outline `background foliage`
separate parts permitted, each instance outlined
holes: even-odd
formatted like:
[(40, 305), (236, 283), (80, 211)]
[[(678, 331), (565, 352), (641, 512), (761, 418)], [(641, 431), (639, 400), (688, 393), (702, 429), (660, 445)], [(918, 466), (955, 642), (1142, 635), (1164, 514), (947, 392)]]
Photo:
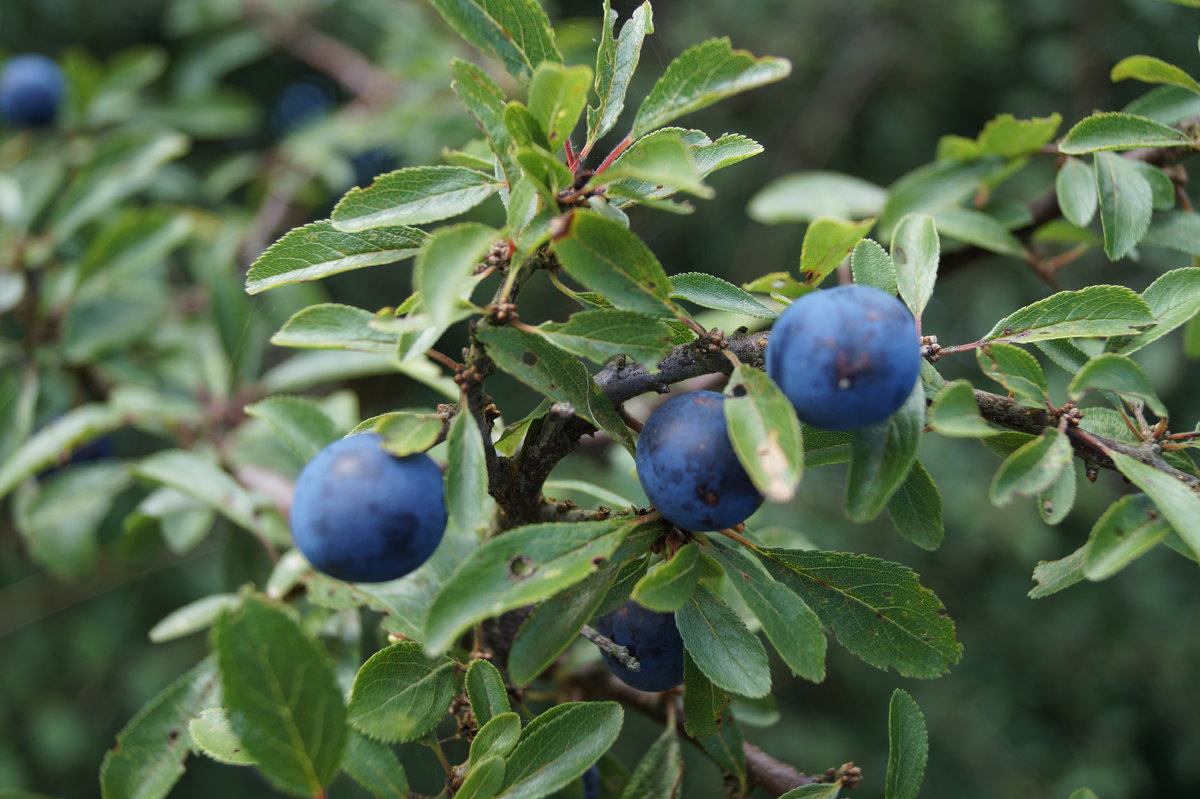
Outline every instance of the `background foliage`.
[[(1030, 502), (980, 513), (996, 462), (986, 451), (929, 435), (920, 456), (942, 487), (948, 535), (941, 549), (927, 554), (895, 536), (886, 521), (852, 526), (826, 498), (841, 494), (842, 468), (809, 471), (795, 501), (767, 512), (823, 548), (861, 552), (910, 564), (953, 612), (966, 655), (949, 676), (932, 683), (904, 681), (928, 717), (932, 761), (923, 796), (1064, 796), (1083, 783), (1105, 798), (1187, 793), (1200, 786), (1200, 743), (1189, 731), (1199, 703), (1190, 674), (1197, 655), (1193, 564), (1159, 550), (1105, 584), (1083, 585), (1039, 602), (1028, 599), (1030, 564), (1071, 553), (1121, 485), (1111, 473), (1081, 488), (1076, 511), (1056, 529), (1042, 524)], [(188, 286), (145, 324), (156, 330), (165, 319), (230, 354), (239, 375), (218, 380), (206, 420), (220, 425), (222, 404), (248, 398), (283, 355), (264, 341), (297, 306), (320, 299), (310, 288), (242, 300), (240, 267), (285, 227), (323, 216), (354, 178), (351, 158), (382, 145), (398, 165), (429, 163), (476, 135), (448, 89), (446, 61), (466, 50), (424, 4), (383, 2), (261, 3), (274, 20), (312, 16), (317, 27), (366, 53), (390, 85), (385, 100), (364, 109), (346, 86), (327, 85), (344, 109), (339, 115), (279, 137), (271, 117), (287, 84), (318, 71), (231, 2), (87, 3), (28, 1), (0, 9), (0, 48), (64, 53), (84, 83), (136, 46), (147, 77), (105, 103), (70, 109), (80, 127), (156, 117), (192, 136), (188, 151), (137, 191), (145, 200), (194, 207), (191, 230), (174, 245), (177, 272), (155, 276), (167, 286)], [(931, 157), (940, 134), (972, 136), (998, 112), (1040, 117), (1059, 110), (1070, 123), (1097, 108), (1120, 108), (1143, 88), (1108, 82), (1109, 67), (1124, 56), (1145, 51), (1185, 67), (1196, 64), (1195, 42), (1177, 32), (1195, 17), (1186, 9), (1158, 2), (828, 2), (655, 5), (657, 35), (647, 41), (645, 82), (686, 46), (713, 35), (729, 35), (738, 46), (791, 59), (789, 79), (701, 112), (688, 122), (708, 131), (738, 130), (767, 145), (767, 153), (711, 180), (719, 193), (689, 217), (643, 214), (636, 226), (671, 272), (706, 271), (737, 282), (795, 264), (803, 227), (762, 225), (747, 218), (745, 205), (767, 180), (796, 169), (835, 169), (886, 185)], [(196, 597), (236, 588), (265, 570), (256, 544), (228, 523), (186, 555), (164, 552), (158, 542), (121, 529), (121, 497), (80, 574), (54, 574), (34, 562), (6, 518), (0, 525), (0, 726), (17, 734), (0, 736), (0, 784), (62, 796), (91, 795), (101, 754), (134, 711), (203, 654), (202, 636), (151, 646), (144, 636), (166, 612)], [(761, 735), (782, 758), (815, 766), (853, 759), (879, 781), (886, 767), (886, 701), (898, 681), (831, 647), (826, 682), (779, 681), (780, 722)], [(1045, 296), (1045, 286), (1016, 260), (981, 260), (942, 279), (924, 324), (945, 342), (973, 340), (1003, 312)], [(1139, 263), (1110, 262), (1095, 250), (1058, 273), (1063, 289), (1112, 280), (1140, 290), (1181, 259), (1147, 248)], [(1164, 403), (1185, 420), (1200, 416), (1178, 334), (1139, 357)], [(341, 394), (340, 418), (360, 418), (401, 405), (431, 405), (439, 394), (387, 376), (354, 379), (360, 407)], [(407, 294), (408, 271), (377, 269), (323, 283), (331, 297), (357, 306)], [(263, 788), (242, 772), (194, 759), (176, 795), (259, 795)], [(586, 53), (598, 28), (594, 3), (551, 6), (563, 51)], [(599, 462), (613, 491), (637, 496), (637, 482), (613, 453), (597, 450), (566, 461), (556, 478), (593, 478)], [(36, 424), (88, 398), (68, 356), (61, 379), (45, 393)], [(118, 434), (117, 451), (132, 457), (171, 444), (172, 435), (141, 431)], [(657, 732), (631, 717), (617, 753), (632, 765)], [(180, 352), (176, 389), (192, 389), (205, 355), (177, 342), (158, 342)], [(687, 751), (686, 796), (701, 795), (716, 773)], [(554, 296), (532, 292), (521, 300), (523, 315), (563, 318)], [(514, 382), (493, 392), (502, 407), (530, 408), (530, 396)], [(943, 362), (945, 377), (967, 376), (975, 367)], [(280, 219), (273, 196), (291, 197)], [(264, 457), (302, 462), (280, 449)], [(413, 784), (436, 779), (433, 763)]]

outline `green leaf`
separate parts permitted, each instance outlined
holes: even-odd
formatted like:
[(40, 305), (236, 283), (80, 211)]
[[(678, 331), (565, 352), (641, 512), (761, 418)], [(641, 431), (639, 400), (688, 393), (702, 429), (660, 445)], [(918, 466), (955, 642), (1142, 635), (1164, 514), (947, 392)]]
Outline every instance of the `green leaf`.
[(515, 142), (506, 125), (504, 118), (506, 99), (503, 92), (485, 71), (470, 62), (456, 58), (451, 60), (451, 71), (454, 78), (452, 88), (462, 103), (479, 124), (511, 185), (515, 185), (521, 174), (514, 157)]
[(884, 507), (903, 482), (915, 462), (917, 449), (925, 422), (925, 404), (924, 391), (918, 383), (903, 406), (884, 421), (853, 431), (851, 462), (846, 481), (846, 512), (851, 521), (864, 522), (873, 519)]
[(276, 346), (309, 349), (335, 349), (386, 354), (395, 352), (397, 345), (397, 334), (376, 329), (372, 323), (380, 318), (391, 319), (391, 312), (386, 310), (377, 315), (365, 310), (346, 305), (331, 303), (323, 303), (302, 309), (289, 318), (280, 330), (271, 337), (270, 342)]
[(787, 272), (772, 272), (742, 285), (743, 289), (754, 292), (770, 293), (773, 299), (785, 305), (789, 304), (793, 300), (815, 289), (807, 284), (799, 282)]
[(628, 430), (610, 401), (594, 382), (582, 363), (541, 336), (511, 327), (488, 327), (478, 331), (477, 335), (487, 346), (488, 352), (499, 368), (554, 401), (570, 404), (576, 413), (607, 433), (632, 453), (634, 444)]
[(110, 461), (75, 465), (41, 482), (36, 489), (29, 492), (18, 492), (12, 515), (25, 541), (32, 559), (60, 579), (77, 579), (85, 577), (95, 566), (99, 548), (97, 537), (98, 528), (109, 512), (117, 495), (129, 485), (129, 475), (124, 465)]
[(815, 612), (825, 625), (832, 628), (843, 646), (872, 666), (883, 669), (894, 668), (903, 676), (925, 678), (939, 677), (961, 658), (962, 649), (955, 637), (954, 626), (939, 599), (929, 590), (920, 585), (916, 575), (904, 566), (859, 554), (762, 548), (757, 551), (772, 576), (798, 593)]
[(537, 524), (519, 528), (487, 541), (470, 556), (441, 587), (430, 608), (426, 626), (426, 647), (431, 653), (443, 652), (452, 645), (460, 633), (479, 621), (542, 599), (578, 582), (597, 570), (615, 551), (617, 547), (639, 523), (616, 519), (597, 522)]
[(857, 245), (851, 255), (851, 272), (855, 283), (872, 286), (894, 295), (898, 292), (896, 268), (891, 256), (877, 242), (867, 239)]
[(1097, 185), (1092, 166), (1075, 158), (1066, 158), (1056, 176), (1056, 195), (1059, 206), (1067, 220), (1078, 227), (1085, 228), (1091, 222), (1097, 207)]
[(1109, 455), (1122, 474), (1148, 495), (1174, 529), (1195, 553), (1200, 554), (1200, 497), (1183, 483), (1169, 475), (1119, 452), (1109, 451)]
[(1168, 413), (1139, 365), (1125, 356), (1112, 353), (1104, 353), (1089, 361), (1078, 373), (1068, 386), (1069, 397), (1079, 401), (1088, 390), (1108, 391), (1146, 405), (1160, 418)]
[(687, 49), (669, 64), (665, 72), (655, 84), (638, 110), (630, 136), (637, 139), (679, 117), (700, 109), (731, 95), (784, 78), (790, 73), (791, 66), (786, 60), (768, 57), (756, 59), (747, 51), (733, 50), (727, 38), (710, 40)]
[(1026, 254), (1025, 246), (997, 219), (982, 212), (963, 208), (950, 208), (936, 211), (934, 217), (938, 234), (999, 254), (1023, 258)]
[(731, 692), (750, 697), (763, 697), (770, 691), (771, 679), (766, 651), (758, 637), (749, 631), (737, 614), (707, 588), (700, 585), (689, 600), (674, 616), (687, 651), (700, 669), (714, 684)]
[(469, 280), (500, 234), (494, 229), (476, 222), (438, 228), (417, 258), (414, 276), (414, 290), (420, 291), (424, 310), (428, 313), (434, 326), (444, 327), (457, 320), (455, 312), (463, 294), (475, 286)]
[(103, 434), (124, 426), (125, 421), (115, 409), (96, 403), (76, 407), (47, 424), (20, 445), (0, 466), (0, 498), (6, 495), (21, 482), (47, 467), (67, 458), (70, 452), (82, 444)]
[(469, 759), (471, 763), (477, 763), (487, 756), (506, 757), (516, 745), (521, 733), (521, 721), (517, 713), (509, 712), (492, 717), (487, 723), (480, 726), (477, 734), (470, 746)]
[(1101, 151), (1131, 149), (1141, 147), (1163, 147), (1188, 146), (1192, 144), (1191, 139), (1180, 131), (1147, 118), (1119, 112), (1097, 113), (1082, 120), (1073, 127), (1059, 145), (1059, 151), (1070, 156)]
[(1047, 428), (1040, 436), (1020, 447), (1001, 464), (990, 486), (989, 497), (994, 506), (1002, 507), (1010, 503), (1016, 495), (1033, 496), (1048, 489), (1055, 481), (1063, 469), (1068, 467), (1072, 457), (1072, 450), (1069, 437), (1053, 428)]
[(934, 399), (929, 409), (929, 425), (933, 431), (945, 436), (978, 438), (992, 435), (997, 431), (983, 420), (976, 402), (971, 384), (965, 380), (958, 380), (946, 385)]
[(366, 661), (356, 675), (348, 707), (349, 722), (359, 731), (374, 739), (385, 742), (410, 741), (415, 740), (433, 728), (445, 714), (458, 687), (455, 662), (445, 657), (429, 657), (423, 652), (420, 643), (405, 641), (382, 649)]
[(212, 626), (224, 611), (236, 608), (241, 602), (241, 598), (238, 594), (221, 593), (211, 595), (184, 605), (168, 614), (151, 628), (148, 634), (149, 640), (155, 643), (161, 643), (181, 638)]
[(343, 760), (343, 769), (359, 786), (380, 799), (407, 799), (410, 795), (406, 772), (396, 755), (389, 746), (370, 739), (351, 730)]
[(577, 639), (582, 626), (596, 615), (618, 572), (618, 567), (611, 564), (539, 604), (518, 631), (513, 641), (507, 665), (511, 683), (517, 687), (525, 687), (554, 663)]
[(292, 230), (256, 259), (246, 275), (246, 292), (254, 294), (282, 285), (319, 279), (353, 269), (396, 262), (416, 255), (426, 237), (422, 231), (404, 226), (384, 227), (355, 234), (334, 229), (331, 220), (320, 220)]
[(556, 346), (574, 355), (603, 364), (615, 356), (626, 355), (640, 363), (655, 364), (673, 348), (673, 335), (670, 328), (660, 320), (649, 318), (639, 313), (611, 310), (594, 310), (574, 313), (566, 323), (546, 323), (535, 330)]
[(1087, 545), (1063, 558), (1055, 561), (1040, 561), (1033, 572), (1033, 578), (1037, 584), (1028, 594), (1031, 599), (1043, 598), (1058, 592), (1085, 579), (1083, 571)]
[(597, 106), (588, 108), (587, 119), (588, 134), (584, 152), (589, 152), (596, 141), (610, 131), (616, 124), (624, 106), (628, 86), (639, 61), (644, 37), (654, 32), (651, 4), (647, 1), (636, 8), (629, 19), (622, 27), (618, 38), (614, 42), (613, 33), (618, 14), (611, 9), (610, 0), (605, 0), (602, 15), (602, 31), (595, 69), (595, 92), (599, 101)]
[(632, 597), (642, 606), (658, 612), (676, 612), (688, 602), (699, 583), (700, 573), (700, 557), (699, 546), (693, 542), (678, 549), (672, 557), (653, 568), (634, 585)]
[(301, 459), (308, 461), (326, 446), (341, 435), (336, 424), (313, 400), (302, 397), (276, 395), (245, 406), (245, 414), (264, 420)]
[(332, 214), (332, 226), (339, 231), (353, 233), (399, 225), (416, 225), (437, 221), (462, 214), (485, 200), (500, 187), (490, 175), (461, 167), (451, 166), (424, 166), (398, 170), (379, 176), (368, 188), (353, 188), (339, 201)]
[(918, 320), (932, 295), (936, 281), (940, 250), (940, 244), (934, 219), (925, 214), (911, 214), (902, 218), (895, 227), (892, 238), (891, 255), (896, 271), (899, 294)]
[(750, 476), (756, 488), (771, 502), (787, 502), (794, 496), (803, 469), (803, 446), (800, 424), (792, 404), (775, 383), (763, 371), (738, 363), (726, 387), (728, 398), (723, 404), (726, 423), (731, 443), (740, 462)]
[(1017, 346), (998, 341), (991, 344), (986, 344), (976, 350), (977, 362), (982, 372), (988, 377), (1001, 385), (1018, 397), (1039, 405), (1049, 399), (1049, 389), (1042, 367), (1035, 357)]
[(133, 465), (132, 472), (135, 476), (173, 488), (206, 504), (239, 526), (251, 532), (259, 532), (259, 524), (254, 511), (254, 503), (244, 488), (227, 473), (197, 453), (180, 450), (162, 450)]
[(398, 457), (426, 451), (437, 443), (445, 426), (445, 419), (437, 414), (406, 412), (394, 412), (376, 418), (367, 429), (372, 429), (384, 438), (383, 449)]
[(1136, 334), (1143, 327), (1153, 324), (1155, 320), (1146, 302), (1129, 288), (1112, 285), (1092, 285), (1078, 291), (1060, 292), (1023, 308), (1000, 320), (984, 338), (985, 341), (1013, 341), (1026, 343), (1052, 339)]
[(470, 43), (488, 55), (499, 59), (509, 73), (522, 82), (528, 82), (534, 68), (544, 61), (561, 62), (561, 56), (555, 47), (550, 23), (536, 0), (430, 0), (432, 4), (451, 27)]
[(682, 781), (684, 765), (677, 735), (673, 726), (665, 730), (644, 755), (620, 795), (620, 799), (662, 799), (676, 796)]
[(125, 520), (126, 531), (134, 532), (146, 526), (159, 528), (166, 545), (174, 554), (185, 554), (193, 550), (211, 531), (215, 518), (215, 512), (206, 505), (185, 494), (174, 489), (164, 487), (151, 492)]
[(78, 279), (81, 285), (80, 294), (101, 293), (115, 289), (123, 281), (143, 278), (146, 270), (162, 263), (185, 242), (192, 228), (192, 218), (174, 209), (133, 207), (125, 209), (90, 242), (79, 265)]
[(507, 692), (504, 681), (497, 668), (488, 661), (476, 659), (471, 661), (464, 680), (466, 692), (474, 715), (478, 723), (482, 726), (497, 716), (511, 711)]
[(622, 725), (623, 711), (616, 702), (568, 702), (551, 708), (534, 719), (526, 726), (516, 747), (508, 759), (503, 790), (497, 795), (497, 799), (536, 799), (550, 794), (580, 777), (615, 741)]
[(1149, 118), (1167, 125), (1177, 124), (1195, 115), (1200, 112), (1200, 96), (1188, 90), (1173, 86), (1165, 85), (1150, 91), (1131, 102), (1122, 110), (1126, 113)]
[(906, 691), (895, 689), (889, 704), (889, 753), (885, 784), (885, 799), (916, 799), (923, 779), (928, 757), (928, 735), (924, 717), (918, 705)]
[(683, 707), (686, 720), (684, 724), (687, 734), (696, 738), (704, 738), (718, 733), (722, 711), (730, 704), (730, 697), (724, 690), (715, 686), (695, 664), (694, 660), (685, 651), (684, 658), (684, 670), (685, 690), (683, 700)]
[(773, 319), (779, 316), (776, 312), (765, 306), (744, 290), (720, 278), (704, 273), (691, 272), (678, 274), (669, 278), (672, 285), (671, 299), (682, 299), (702, 307), (758, 318)]
[(844, 260), (875, 224), (875, 218), (870, 218), (860, 222), (845, 222), (830, 218), (818, 218), (808, 225), (802, 244), (800, 272), (806, 283), (817, 286)]
[(504, 760), (499, 757), (487, 757), (477, 763), (471, 765), (466, 777), (455, 795), (460, 799), (491, 799), (502, 789), (506, 770)]
[(789, 174), (771, 181), (752, 197), (747, 207), (747, 214), (754, 220), (763, 224), (776, 224), (806, 222), (825, 217), (850, 221), (879, 215), (887, 198), (887, 190), (856, 177), (833, 172), (811, 171)]
[(1055, 113), (1047, 117), (1037, 117), (1029, 119), (1016, 119), (1012, 114), (1002, 114), (989, 121), (982, 130), (977, 139), (981, 155), (992, 155), (1007, 158), (1014, 158), (1035, 153), (1052, 140), (1062, 121), (1061, 115)]
[(675, 318), (675, 312), (669, 300), (672, 286), (661, 265), (642, 240), (616, 222), (591, 213), (577, 211), (570, 216), (565, 230), (555, 238), (554, 249), (567, 273), (588, 288), (605, 296), (619, 309), (643, 313), (656, 318)]
[(587, 103), (588, 91), (592, 81), (592, 71), (586, 66), (565, 67), (552, 61), (546, 61), (537, 66), (529, 88), (528, 105), (530, 112), (539, 123), (551, 151), (563, 146), (573, 131)]
[(287, 611), (250, 595), (237, 612), (224, 615), (215, 629), (214, 641), (224, 693), (224, 702), (234, 733), (271, 783), (278, 789), (301, 797), (320, 794), (339, 770), (347, 736), (346, 713), (331, 663), (317, 644), (306, 636)]
[(1109, 78), (1114, 82), (1129, 79), (1137, 80), (1145, 83), (1174, 85), (1200, 95), (1200, 84), (1185, 71), (1160, 59), (1143, 55), (1125, 57), (1112, 68)]
[(908, 475), (889, 501), (887, 507), (893, 525), (904, 539), (927, 551), (933, 551), (939, 548), (944, 538), (944, 526), (941, 496), (936, 484), (920, 461), (916, 461)]
[(1110, 506), (1094, 524), (1085, 547), (1083, 571), (1088, 580), (1099, 581), (1112, 576), (1166, 538), (1171, 532), (1171, 525), (1156, 509), (1149, 497), (1143, 493), (1122, 497)]
[(763, 152), (762, 145), (750, 138), (740, 134), (724, 133), (714, 142), (705, 137), (702, 142), (690, 144), (691, 154), (702, 177)]
[(698, 197), (709, 198), (713, 196), (713, 190), (702, 183), (702, 176), (692, 156), (692, 149), (681, 134), (681, 128), (662, 129), (640, 139), (620, 156), (610, 169), (592, 178), (591, 185), (608, 185), (619, 184), (624, 195), (657, 199), (665, 198), (679, 191), (684, 191)]
[(488, 478), (482, 434), (474, 418), (469, 413), (459, 412), (451, 422), (447, 440), (449, 466), (445, 475), (445, 493), (450, 522), (460, 530), (478, 534), (490, 526), (496, 503), (488, 493)]
[(1105, 251), (1110, 260), (1116, 260), (1130, 253), (1147, 231), (1153, 210), (1153, 196), (1151, 187), (1142, 172), (1127, 159), (1110, 153), (1098, 153), (1095, 157), (1096, 182)]
[(1140, 243), (1147, 245), (1171, 249), (1194, 256), (1200, 256), (1200, 215), (1185, 209), (1155, 215), (1148, 230)]
[(996, 170), (995, 159), (984, 159), (965, 163), (951, 162), (937, 162), (920, 167), (899, 178), (888, 190), (886, 203), (881, 213), (876, 235), (883, 241), (891, 240), (896, 224), (905, 216), (912, 213), (930, 214), (942, 209), (958, 207), (975, 195), (984, 184), (984, 180)]
[[(1072, 793), (1068, 799), (1098, 799), (1097, 795), (1089, 788), (1084, 787), (1078, 789)], [(1182, 5), (1196, 5), (1198, 0), (1167, 0)]]
[(116, 746), (106, 753), (100, 771), (100, 786), (103, 799), (125, 799), (130, 796), (142, 799), (159, 799), (166, 796), (185, 770), (183, 764), (189, 753), (189, 738), (183, 733), (188, 721), (206, 707), (219, 700), (220, 690), (214, 659), (210, 657), (202, 661), (159, 693), (130, 720), (117, 735)]
[(825, 656), (827, 643), (817, 616), (792, 589), (769, 576), (759, 564), (732, 547), (713, 547), (713, 555), (722, 566), (735, 589), (760, 623), (769, 640), (792, 672), (814, 682), (821, 682), (825, 676)]
[(1138, 350), (1179, 327), (1200, 313), (1200, 271), (1192, 266), (1170, 271), (1159, 277), (1141, 294), (1158, 323), (1135, 336), (1113, 338), (1106, 342), (1105, 349), (1127, 355)]
[(1059, 524), (1070, 512), (1074, 505), (1077, 487), (1076, 474), (1072, 467), (1068, 465), (1051, 486), (1038, 494), (1037, 505), (1039, 513), (1045, 523), (1052, 525)]
[(50, 227), (57, 242), (67, 241), (82, 226), (118, 207), (125, 198), (150, 186), (164, 164), (185, 154), (189, 148), (189, 139), (176, 131), (153, 127), (139, 126), (118, 129), (101, 140), (91, 158), (59, 195), (54, 207), (53, 221)]
[(256, 761), (246, 753), (240, 740), (235, 733), (223, 708), (207, 708), (188, 723), (188, 733), (195, 747), (203, 754), (216, 761), (227, 765), (244, 766), (256, 765)]
[(1176, 197), (1176, 191), (1174, 182), (1161, 167), (1139, 160), (1127, 159), (1142, 175), (1147, 181), (1151, 189), (1151, 203), (1154, 211), (1169, 211), (1174, 208)]
[(779, 799), (836, 799), (842, 788), (842, 782), (833, 783), (813, 783), (795, 788), (780, 796)]
[(700, 744), (705, 753), (716, 763), (723, 773), (735, 779), (741, 793), (747, 793), (748, 777), (744, 746), (744, 740), (740, 726), (730, 714), (726, 713), (722, 719), (717, 734), (700, 739)]

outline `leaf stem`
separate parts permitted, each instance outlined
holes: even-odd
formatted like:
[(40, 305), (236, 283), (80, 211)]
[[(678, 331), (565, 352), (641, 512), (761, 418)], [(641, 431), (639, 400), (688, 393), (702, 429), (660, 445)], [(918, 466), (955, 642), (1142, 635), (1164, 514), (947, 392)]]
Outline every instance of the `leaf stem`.
[(595, 174), (599, 174), (603, 172), (612, 165), (612, 164), (633, 142), (631, 137), (628, 134), (613, 150), (595, 170)]

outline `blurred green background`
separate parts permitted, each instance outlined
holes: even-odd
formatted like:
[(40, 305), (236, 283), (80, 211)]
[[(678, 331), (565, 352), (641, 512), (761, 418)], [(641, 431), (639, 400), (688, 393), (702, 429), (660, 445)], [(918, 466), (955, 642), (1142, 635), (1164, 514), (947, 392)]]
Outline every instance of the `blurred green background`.
[[(923, 797), (1064, 797), (1086, 783), (1103, 799), (1200, 796), (1200, 695), (1192, 678), (1200, 662), (1196, 566), (1161, 547), (1107, 583), (1078, 585), (1045, 600), (1027, 599), (1034, 563), (1064, 556), (1082, 543), (1094, 518), (1127, 487), (1112, 473), (1082, 484), (1076, 510), (1057, 529), (1044, 526), (1030, 501), (999, 511), (987, 504), (987, 487), (998, 461), (976, 442), (940, 439), (924, 442), (921, 457), (941, 487), (946, 506), (946, 543), (930, 554), (901, 541), (888, 524), (850, 525), (840, 515), (843, 467), (811, 470), (795, 503), (764, 509), (752, 528), (783, 528), (824, 548), (864, 552), (909, 564), (944, 601), (957, 623), (966, 656), (947, 678), (929, 682), (905, 680), (872, 669), (833, 645), (825, 684), (808, 685), (775, 668), (780, 720), (747, 736), (781, 758), (811, 772), (855, 760), (867, 773), (859, 795), (880, 796), (886, 760), (887, 697), (896, 685), (911, 691), (929, 718), (931, 753)], [(685, 217), (642, 211), (632, 222), (671, 273), (704, 270), (738, 282), (796, 265), (804, 226), (767, 227), (748, 220), (745, 203), (767, 180), (799, 169), (833, 169), (886, 185), (932, 157), (939, 134), (974, 135), (991, 116), (1064, 114), (1067, 125), (1095, 109), (1119, 109), (1142, 89), (1108, 82), (1109, 67), (1125, 55), (1144, 53), (1195, 69), (1197, 12), (1155, 0), (702, 0), (655, 2), (656, 35), (648, 39), (631, 98), (639, 95), (677, 52), (706, 37), (729, 36), (737, 47), (792, 60), (791, 78), (697, 113), (685, 123), (711, 133), (742, 132), (763, 143), (766, 153), (712, 179), (718, 195)], [(156, 89), (165, 101), (193, 81), (219, 80), (246, 122), (198, 142), (183, 163), (201, 175), (245, 156), (277, 164), (279, 100), (295, 81), (309, 81), (343, 105), (352, 95), (252, 17), (265, 8), (274, 20), (301, 20), (362, 54), (395, 84), (369, 124), (357, 125), (352, 114), (324, 133), (345, 143), (342, 162), (318, 147), (292, 149), (298, 191), (279, 219), (279, 230), (322, 216), (351, 179), (352, 156), (370, 151), (382, 167), (436, 162), (443, 147), (459, 147), (476, 134), (450, 93), (446, 63), (452, 55), (475, 57), (427, 6), (412, 0), (4, 0), (0, 5), (0, 51), (108, 59), (131, 46), (154, 46), (166, 54), (170, 67)], [(116, 510), (105, 526), (102, 565), (82, 582), (63, 582), (32, 566), (6, 516), (0, 518), (0, 785), (70, 798), (98, 795), (96, 772), (117, 731), (145, 701), (204, 654), (203, 636), (152, 646), (145, 634), (166, 612), (202, 595), (234, 589), (267, 573), (259, 550), (244, 534), (224, 529), (184, 559), (126, 552)], [(1048, 293), (1024, 264), (999, 257), (980, 260), (941, 282), (924, 324), (946, 344), (974, 340), (998, 317)], [(1200, 418), (1193, 364), (1184, 359), (1178, 332), (1145, 349), (1141, 360), (1166, 404), (1187, 421)], [(1110, 264), (1100, 255), (1085, 256), (1059, 274), (1065, 289), (1110, 280), (1141, 290), (1161, 272), (1187, 262), (1147, 253), (1141, 262)], [(398, 302), (408, 293), (409, 269), (403, 265), (358, 272), (326, 282), (334, 299), (371, 308)], [(270, 790), (252, 773), (193, 758), (174, 796), (253, 797)], [(601, 4), (589, 0), (547, 3), (567, 60), (589, 63)], [(591, 479), (640, 497), (627, 457), (593, 446), (565, 462), (555, 476)], [(364, 417), (379, 410), (434, 403), (435, 396), (401, 379), (355, 381)], [(690, 751), (684, 797), (722, 796), (713, 767)], [(522, 303), (523, 318), (564, 318), (569, 311), (549, 292), (532, 287)], [(656, 731), (632, 717), (615, 752), (631, 767)], [(508, 420), (521, 418), (535, 399), (501, 377), (493, 393)], [(212, 202), (261, 210), (269, 181), (256, 179)], [(411, 746), (415, 786), (429, 791), (436, 779), (431, 757)], [(1050, 164), (1017, 182), (1026, 200), (1050, 185)], [(199, 189), (183, 171), (154, 190), (165, 199)], [(293, 296), (256, 298), (271, 314), (290, 314)], [(973, 363), (943, 362), (946, 378), (976, 375)], [(330, 795), (355, 796), (356, 787), (339, 781)], [(631, 0), (613, 0), (623, 20), (635, 6)]]

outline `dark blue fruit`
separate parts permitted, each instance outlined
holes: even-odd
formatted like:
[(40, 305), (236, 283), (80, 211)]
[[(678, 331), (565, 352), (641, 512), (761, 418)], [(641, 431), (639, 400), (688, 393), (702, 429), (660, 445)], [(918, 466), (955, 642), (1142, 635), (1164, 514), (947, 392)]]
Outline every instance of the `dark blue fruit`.
[(638, 441), (635, 460), (638, 477), (651, 503), (671, 523), (687, 530), (708, 531), (725, 529), (742, 523), (764, 500), (739, 462), (728, 437), (723, 409), (724, 395), (710, 391), (692, 391), (670, 399), (651, 414)]
[(40, 55), (27, 54), (9, 58), (0, 74), (0, 114), (12, 125), (24, 127), (39, 127), (49, 125), (54, 120), (65, 93), (65, 81), (61, 68), (52, 60)]
[(598, 766), (594, 764), (582, 775), (583, 795), (583, 799), (598, 799), (600, 791), (600, 784), (601, 780), (600, 773)]
[(675, 623), (674, 614), (651, 611), (630, 600), (620, 608), (598, 619), (593, 627), (614, 642), (629, 649), (631, 655), (639, 662), (640, 670), (633, 672), (607, 653), (602, 654), (610, 670), (627, 685), (640, 690), (651, 692), (664, 691), (683, 684), (683, 642)]
[(397, 458), (381, 449), (381, 435), (370, 433), (343, 438), (325, 447), (304, 467), (298, 479), (291, 514), (292, 535), (298, 548), (316, 569), (337, 579), (353, 582), (382, 582), (397, 579), (417, 569), (434, 553), (443, 535), (447, 521), (442, 474), (438, 466), (424, 453)]
[(274, 135), (280, 138), (327, 115), (337, 103), (333, 85), (329, 80), (321, 76), (313, 75), (294, 81), (286, 86), (280, 94), (271, 113), (271, 128)]
[(911, 394), (920, 369), (920, 345), (913, 316), (897, 298), (877, 288), (860, 285), (849, 285), (813, 292), (799, 298), (781, 314), (774, 326), (766, 352), (766, 371), (792, 402), (801, 421), (825, 430), (847, 430), (877, 423), (894, 413)]

